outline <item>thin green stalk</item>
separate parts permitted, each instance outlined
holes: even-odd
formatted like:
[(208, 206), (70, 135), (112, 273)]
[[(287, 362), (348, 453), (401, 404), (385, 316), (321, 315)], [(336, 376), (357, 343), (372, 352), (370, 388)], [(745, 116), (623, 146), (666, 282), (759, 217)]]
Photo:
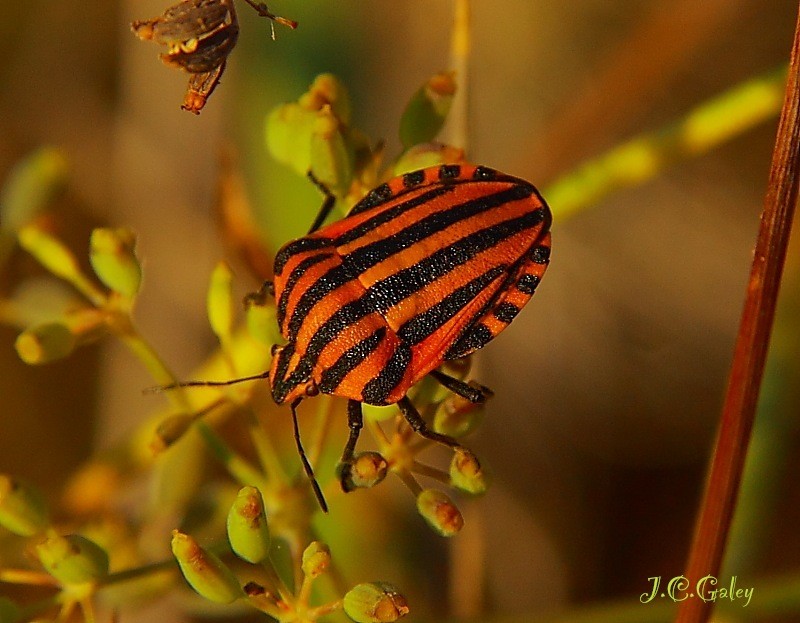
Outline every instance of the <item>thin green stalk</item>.
[(655, 177), (669, 165), (682, 159), (700, 155), (740, 135), (778, 113), (782, 103), (787, 67), (783, 65), (779, 68), (747, 81), (697, 106), (683, 118), (656, 131), (644, 133), (588, 161), (545, 187), (543, 193), (558, 220), (571, 216), (596, 203), (604, 197), (619, 189), (641, 184)]
[(314, 435), (309, 446), (305, 449), (308, 459), (312, 465), (317, 465), (330, 431), (330, 427), (333, 419), (334, 413), (337, 407), (336, 402), (331, 396), (323, 395), (317, 398), (317, 407), (316, 420), (314, 428)]
[(448, 143), (468, 151), (469, 122), (469, 103), (468, 99), (469, 89), (469, 65), (471, 45), (471, 13), (470, 0), (454, 0), (454, 11), (453, 26), (450, 44), (450, 62), (456, 76), (457, 89), (448, 118)]
[(258, 418), (252, 409), (248, 409), (247, 418), (248, 431), (261, 467), (269, 479), (286, 484), (290, 482), (289, 477), (270, 438), (267, 434)]
[[(135, 327), (131, 319), (128, 316), (125, 328), (112, 327), (123, 342), (143, 364), (158, 385), (171, 385), (177, 383), (177, 378), (157, 352), (141, 335)], [(184, 389), (180, 387), (176, 387), (166, 393), (167, 397), (179, 411), (186, 413), (192, 413), (193, 409)]]
[(212, 453), (226, 468), (231, 475), (242, 485), (247, 485), (264, 489), (264, 477), (261, 472), (235, 452), (204, 422), (198, 421), (194, 425)]

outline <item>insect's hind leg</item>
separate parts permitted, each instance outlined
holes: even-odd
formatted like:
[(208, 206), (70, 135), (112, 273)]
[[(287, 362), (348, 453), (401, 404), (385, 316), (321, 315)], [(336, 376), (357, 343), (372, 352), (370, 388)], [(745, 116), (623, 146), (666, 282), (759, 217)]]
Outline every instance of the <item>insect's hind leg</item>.
[(471, 402), (477, 404), (481, 404), (494, 395), (490, 389), (475, 382), (466, 383), (437, 370), (433, 370), (429, 374), (438, 382), (449, 390)]
[(317, 178), (310, 169), (306, 175), (312, 183), (323, 193), (324, 197), (323, 203), (317, 215), (308, 232), (309, 235), (319, 229), (330, 214), (335, 205), (336, 198), (327, 186)]
[(405, 419), (414, 431), (423, 437), (434, 442), (445, 445), (454, 449), (463, 449), (463, 446), (455, 439), (449, 436), (433, 431), (429, 427), (407, 396), (398, 401), (398, 406)]
[(352, 399), (348, 401), (348, 417), (349, 437), (343, 452), (337, 471), (340, 479), (340, 483), (343, 491), (348, 492), (354, 489), (351, 472), (354, 458), (355, 447), (363, 427), (363, 414), (360, 402)]

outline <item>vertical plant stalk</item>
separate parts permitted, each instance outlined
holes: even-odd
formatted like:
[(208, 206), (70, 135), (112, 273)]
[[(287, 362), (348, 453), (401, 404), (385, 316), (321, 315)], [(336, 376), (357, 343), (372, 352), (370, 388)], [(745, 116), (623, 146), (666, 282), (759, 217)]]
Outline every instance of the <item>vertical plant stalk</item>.
[(469, 105), (468, 101), (469, 69), (469, 62), (471, 46), (471, 13), (470, 0), (454, 0), (454, 18), (450, 46), (450, 64), (455, 73), (457, 91), (448, 118), (448, 129), (447, 143), (460, 148), (468, 152), (468, 137), (469, 133), (468, 124)]
[[(732, 519), (745, 461), (747, 447), (750, 439), (778, 294), (798, 192), (798, 176), (800, 172), (800, 13), (798, 13), (785, 96), (773, 156), (769, 180), (744, 307), (742, 315), (715, 449), (685, 574), (692, 583), (707, 575), (718, 576)], [(711, 615), (712, 603), (695, 598), (681, 601), (676, 621), (680, 623), (705, 623)]]

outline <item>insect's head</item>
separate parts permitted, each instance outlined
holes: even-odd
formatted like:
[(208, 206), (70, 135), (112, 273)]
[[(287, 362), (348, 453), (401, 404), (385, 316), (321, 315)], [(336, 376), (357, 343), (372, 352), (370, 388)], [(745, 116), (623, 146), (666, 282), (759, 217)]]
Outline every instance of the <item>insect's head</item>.
[(318, 386), (312, 378), (312, 369), (303, 358), (296, 354), (293, 343), (283, 345), (275, 345), (272, 349), (273, 356), (269, 376), (273, 399), (278, 404), (295, 401), (296, 399), (313, 396), (319, 393)]

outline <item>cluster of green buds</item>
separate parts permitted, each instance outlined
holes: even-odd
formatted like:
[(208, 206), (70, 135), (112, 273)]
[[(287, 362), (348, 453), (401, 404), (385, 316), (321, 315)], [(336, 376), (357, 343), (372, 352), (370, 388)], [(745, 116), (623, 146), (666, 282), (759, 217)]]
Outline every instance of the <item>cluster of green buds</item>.
[[(346, 485), (351, 489), (372, 487), (379, 483), (389, 474), (395, 474), (416, 497), (418, 512), (437, 533), (443, 536), (454, 536), (463, 526), (463, 517), (455, 503), (441, 490), (421, 487), (416, 476), (427, 477), (467, 495), (480, 495), (486, 492), (488, 484), (486, 471), (473, 453), (461, 447), (454, 450), (447, 472), (419, 461), (417, 456), (433, 443), (418, 438), (400, 415), (396, 407), (377, 407), (363, 405), (366, 428), (371, 431), (379, 447), (377, 451), (362, 452), (355, 456)], [(424, 406), (421, 412), (431, 423), (434, 431), (458, 439), (472, 431), (482, 419), (482, 407), (448, 391), (430, 379), (425, 379), (413, 389), (412, 398), (416, 404)], [(462, 379), (469, 373), (468, 360), (448, 363), (448, 373)], [(395, 431), (388, 435), (381, 425), (381, 421), (395, 421)], [(486, 388), (470, 383), (486, 393)]]
[(211, 550), (203, 547), (192, 537), (177, 530), (173, 532), (172, 551), (186, 580), (198, 594), (216, 603), (226, 604), (241, 601), (281, 621), (314, 622), (342, 608), (350, 618), (359, 623), (390, 623), (399, 619), (409, 611), (405, 598), (389, 585), (381, 582), (357, 585), (345, 594), (342, 599), (333, 599), (321, 605), (311, 605), (312, 589), (315, 581), (326, 574), (332, 565), (331, 552), (326, 544), (313, 540), (301, 554), (299, 564), (302, 577), (299, 586), (292, 590), (290, 580), (283, 577), (270, 558), (271, 540), (264, 503), (260, 492), (256, 487), (241, 488), (227, 515), (227, 536), (233, 554), (240, 560), (257, 567), (260, 579), (247, 582), (242, 586), (230, 566)]
[[(0, 474), (0, 526), (18, 536), (31, 539), (34, 554), (43, 571), (20, 569), (3, 569), (0, 578), (5, 582), (56, 589), (60, 592), (57, 600), (47, 599), (26, 609), (34, 613), (47, 612), (58, 604), (64, 616), (78, 603), (86, 611), (91, 609), (91, 599), (98, 588), (109, 576), (109, 555), (105, 549), (83, 534), (62, 534), (50, 523), (48, 509), (40, 492), (28, 483), (4, 474)], [(11, 600), (1, 599), (0, 604), (0, 621), (9, 623), (19, 621), (21, 608)]]
[[(321, 74), (297, 101), (276, 107), (267, 117), (266, 131), (267, 145), (273, 157), (304, 177), (309, 171), (349, 208), (378, 183), (383, 152), (381, 144), (372, 145), (368, 136), (352, 124), (350, 100), (346, 89), (334, 75)], [(414, 94), (401, 118), (400, 135), (404, 151), (386, 174), (393, 175), (447, 161), (452, 162), (463, 160), (463, 151), (432, 143), (443, 125), (450, 108), (455, 91), (455, 82), (452, 72), (435, 74)]]

